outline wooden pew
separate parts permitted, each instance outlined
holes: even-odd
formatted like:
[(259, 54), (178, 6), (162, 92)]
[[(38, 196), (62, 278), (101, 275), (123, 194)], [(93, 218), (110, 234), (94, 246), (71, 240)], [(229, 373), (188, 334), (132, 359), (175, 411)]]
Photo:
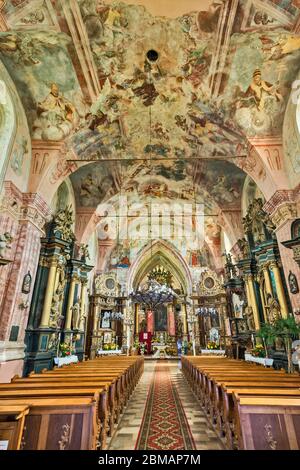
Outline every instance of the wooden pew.
[(99, 441), (103, 450), (106, 446), (107, 430), (108, 424), (107, 401), (107, 392), (106, 388), (101, 389), (100, 387), (94, 388), (76, 388), (64, 389), (60, 388), (58, 389), (42, 388), (34, 390), (29, 389), (21, 390), (6, 390), (0, 391), (0, 399), (4, 405), (7, 400), (24, 399), (28, 398), (29, 400), (41, 398), (74, 398), (74, 400), (78, 397), (84, 397), (97, 402), (98, 406), (97, 414), (99, 426)]
[(284, 379), (280, 380), (275, 379), (271, 381), (268, 381), (260, 379), (252, 381), (251, 379), (228, 379), (219, 381), (215, 379), (213, 386), (213, 410), (211, 416), (215, 417), (216, 430), (221, 437), (225, 432), (224, 427), (226, 418), (232, 420), (233, 403), (232, 398), (226, 394), (227, 390), (234, 388), (235, 389), (250, 387), (256, 390), (267, 389), (290, 389), (299, 390), (299, 383), (292, 381), (287, 378), (286, 382)]
[(239, 393), (234, 393), (234, 399), (236, 414), (236, 428), (238, 443), (238, 448), (242, 450), (300, 450), (300, 398), (264, 397), (240, 396)]
[(244, 385), (244, 387), (224, 387), (222, 395), (223, 396), (222, 405), (222, 418), (224, 423), (225, 437), (226, 445), (228, 449), (232, 449), (236, 447), (236, 439), (237, 434), (236, 429), (234, 402), (234, 394), (237, 393), (241, 396), (265, 397), (264, 398), (270, 397), (293, 398), (297, 397), (300, 398), (300, 392), (299, 388), (277, 388), (273, 387), (265, 388), (260, 388)]
[(100, 444), (98, 437), (99, 432), (97, 418), (97, 412), (98, 404), (97, 399), (81, 397), (79, 398), (31, 398), (20, 397), (11, 400), (6, 398), (4, 407), (10, 408), (15, 407), (26, 407), (29, 411), (25, 417), (25, 421), (23, 433), (19, 448), (21, 450), (95, 450)]
[(8, 405), (0, 405), (0, 440), (5, 447), (0, 450), (19, 450), (21, 445), (21, 440), (23, 433), (24, 427), (25, 417), (29, 412), (29, 406), (22, 404), (12, 404)]
[(269, 398), (280, 397), (283, 403), (290, 398), (300, 398), (300, 378), (299, 374), (288, 375), (283, 371), (276, 371), (240, 361), (229, 360), (224, 358), (216, 360), (205, 360), (208, 358), (193, 358), (190, 360), (183, 357), (183, 372), (200, 401), (206, 412), (208, 417), (216, 428), (220, 435), (225, 434), (226, 442), (228, 448), (233, 448), (235, 440), (235, 409), (233, 399), (234, 392), (238, 392), (240, 396), (248, 396)]
[(144, 358), (131, 358), (125, 357), (121, 359), (117, 358), (102, 358), (57, 368), (51, 371), (45, 370), (39, 374), (31, 373), (28, 378), (14, 377), (10, 384), (0, 384), (0, 398), (5, 404), (14, 400), (30, 403), (33, 401), (36, 405), (37, 400), (69, 400), (73, 399), (77, 402), (80, 398), (97, 401), (97, 438), (99, 434), (100, 448), (105, 450), (106, 444), (106, 434), (112, 434), (114, 423), (118, 422), (119, 416), (143, 371), (144, 365)]

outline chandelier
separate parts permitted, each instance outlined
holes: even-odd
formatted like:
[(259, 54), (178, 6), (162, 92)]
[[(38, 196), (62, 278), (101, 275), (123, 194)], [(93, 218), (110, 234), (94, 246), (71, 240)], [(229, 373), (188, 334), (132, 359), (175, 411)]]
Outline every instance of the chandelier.
[(154, 279), (149, 279), (141, 288), (135, 291), (131, 291), (129, 295), (134, 303), (138, 303), (146, 305), (149, 309), (153, 311), (159, 305), (166, 303), (170, 303), (174, 301), (174, 299), (178, 297), (171, 287), (170, 287), (165, 284), (161, 284)]
[(148, 279), (157, 281), (159, 284), (166, 285), (170, 287), (171, 287), (172, 283), (172, 277), (171, 273), (162, 266), (158, 264), (148, 275)]

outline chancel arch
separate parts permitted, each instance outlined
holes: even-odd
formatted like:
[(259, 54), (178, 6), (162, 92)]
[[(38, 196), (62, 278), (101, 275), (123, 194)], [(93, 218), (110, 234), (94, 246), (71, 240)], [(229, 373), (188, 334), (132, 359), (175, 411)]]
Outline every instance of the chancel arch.
[(190, 272), (185, 261), (177, 251), (167, 243), (163, 241), (155, 241), (152, 243), (150, 242), (146, 247), (141, 250), (134, 262), (131, 266), (128, 275), (128, 291), (138, 288), (141, 282), (149, 271), (150, 271), (157, 265), (163, 264), (179, 282), (185, 295), (189, 295), (192, 291), (192, 281)]

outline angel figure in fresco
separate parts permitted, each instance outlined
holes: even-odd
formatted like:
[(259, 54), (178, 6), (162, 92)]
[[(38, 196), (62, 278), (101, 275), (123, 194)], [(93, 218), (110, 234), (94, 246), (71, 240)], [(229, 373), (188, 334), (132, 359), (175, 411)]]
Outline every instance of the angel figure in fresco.
[(238, 191), (232, 186), (228, 188), (228, 183), (227, 179), (225, 175), (222, 175), (218, 176), (216, 184), (212, 187), (211, 191), (211, 195), (215, 197), (218, 201), (232, 203), (239, 195)]
[(84, 177), (81, 182), (80, 191), (80, 196), (84, 197), (88, 197), (92, 195), (92, 189), (94, 185), (93, 175), (90, 173)]
[(37, 103), (37, 113), (38, 117), (35, 121), (33, 126), (34, 130), (34, 138), (48, 140), (60, 140), (69, 135), (72, 130), (78, 125), (79, 117), (77, 112), (73, 104), (59, 92), (59, 88), (56, 83), (52, 83), (49, 93), (43, 101)]
[(75, 108), (72, 103), (59, 93), (59, 89), (56, 83), (51, 84), (50, 92), (47, 96), (42, 102), (38, 103), (38, 114), (45, 113), (49, 113), (53, 114), (53, 118), (57, 119), (58, 117), (62, 119), (62, 121), (67, 121), (71, 122), (74, 120)]
[(248, 100), (252, 98), (258, 110), (261, 111), (265, 109), (265, 101), (266, 95), (273, 96), (275, 97), (277, 101), (283, 101), (283, 97), (279, 91), (278, 83), (274, 84), (274, 85), (261, 79), (261, 71), (258, 69), (256, 69), (253, 74), (253, 78), (251, 83), (243, 97), (238, 105), (238, 107), (242, 106), (242, 102), (248, 99)]

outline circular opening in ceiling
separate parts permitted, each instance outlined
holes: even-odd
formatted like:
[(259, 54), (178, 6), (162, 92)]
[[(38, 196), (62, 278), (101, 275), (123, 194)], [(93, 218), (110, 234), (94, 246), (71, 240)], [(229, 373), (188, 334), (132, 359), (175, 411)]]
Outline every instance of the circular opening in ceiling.
[(150, 49), (147, 53), (146, 55), (148, 60), (152, 62), (154, 62), (158, 60), (159, 55), (157, 51), (153, 49)]

